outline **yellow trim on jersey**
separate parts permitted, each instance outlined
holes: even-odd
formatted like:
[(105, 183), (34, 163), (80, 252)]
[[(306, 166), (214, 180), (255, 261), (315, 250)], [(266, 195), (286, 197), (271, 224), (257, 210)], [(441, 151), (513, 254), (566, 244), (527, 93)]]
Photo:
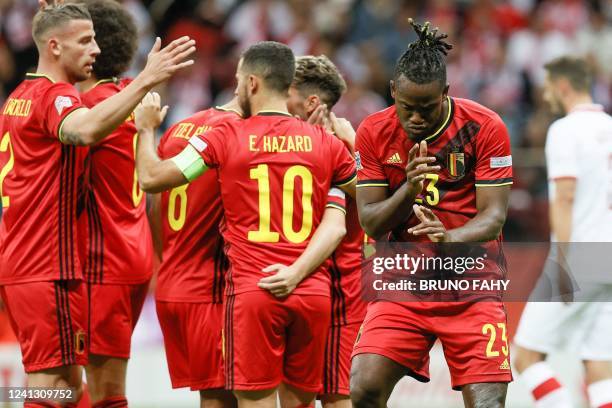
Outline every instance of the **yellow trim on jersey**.
[(452, 111), (452, 103), (450, 97), (451, 96), (447, 96), (448, 105), (448, 109), (447, 116), (444, 121), (442, 125), (431, 135), (425, 138), (424, 140), (426, 141), (431, 139), (439, 135), (439, 134), (448, 124), (450, 120)]
[(346, 209), (343, 207), (337, 204), (333, 203), (327, 203), (326, 206), (326, 208), (333, 208), (337, 209), (341, 211), (346, 215)]
[(475, 184), (476, 187), (495, 187), (508, 185), (512, 185), (513, 184), (512, 180), (511, 182), (508, 182), (496, 184)]
[(291, 117), (293, 117), (290, 113), (286, 111), (268, 110), (260, 110), (262, 111), (258, 111), (257, 114), (253, 115), (254, 116), (258, 115), (262, 113), (276, 113)]
[(362, 184), (357, 184), (356, 188), (365, 187), (387, 187), (390, 185), (387, 183), (364, 183)]
[(62, 135), (63, 127), (66, 120), (69, 117), (76, 112), (83, 109), (87, 109), (84, 107), (80, 107), (76, 109), (75, 109), (66, 115), (61, 121), (59, 125), (58, 132), (58, 138), (60, 142), (66, 144)]
[(117, 80), (117, 78), (115, 77), (110, 78), (102, 79), (98, 81), (93, 85), (92, 89), (99, 85), (106, 83), (112, 82), (116, 82)]
[(234, 109), (229, 108), (225, 108), (221, 106), (215, 106), (214, 108), (221, 111), (230, 112), (236, 113), (238, 116), (242, 117), (242, 115), (241, 113)]
[(52, 79), (52, 78), (45, 74), (33, 73), (26, 73), (26, 77), (45, 78), (49, 80), (53, 83), (56, 83), (56, 81)]
[(357, 175), (355, 174), (352, 178), (340, 184), (334, 183), (332, 183), (332, 186), (339, 187), (345, 186), (351, 183), (357, 179)]

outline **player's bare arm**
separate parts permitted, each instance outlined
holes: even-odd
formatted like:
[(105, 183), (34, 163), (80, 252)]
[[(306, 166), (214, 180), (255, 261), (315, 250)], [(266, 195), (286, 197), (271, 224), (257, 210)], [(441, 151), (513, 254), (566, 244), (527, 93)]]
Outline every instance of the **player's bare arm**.
[[(168, 107), (161, 108), (159, 93), (148, 93), (134, 111), (135, 115), (135, 122), (139, 135), (138, 140), (136, 162), (140, 187), (144, 191), (150, 193), (156, 193), (185, 184), (190, 180), (185, 175), (181, 163), (197, 161), (198, 157), (196, 150), (189, 146), (181, 153), (173, 158), (166, 160), (160, 160), (155, 150), (155, 131), (161, 124), (167, 112)], [(185, 156), (192, 152), (190, 157)]]
[(193, 64), (193, 60), (184, 60), (195, 51), (195, 41), (185, 36), (172, 42), (162, 49), (161, 44), (161, 39), (157, 38), (155, 43), (148, 56), (147, 63), (145, 67), (137, 77), (122, 91), (98, 104), (91, 109), (79, 109), (65, 119), (60, 132), (60, 137), (64, 143), (76, 145), (92, 145), (100, 141), (124, 121), (132, 112), (135, 107), (150, 89), (170, 78), (176, 71)]
[(315, 231), (309, 242), (307, 247), (300, 257), (292, 264), (288, 266), (280, 264), (271, 265), (262, 270), (266, 272), (275, 274), (264, 278), (259, 281), (258, 286), (269, 291), (275, 296), (280, 298), (288, 296), (297, 286), (300, 282), (308, 276), (328, 258), (340, 243), (346, 234), (345, 215), (344, 211), (336, 208), (328, 207), (325, 211), (321, 222)]
[(159, 261), (163, 261), (163, 239), (162, 235), (161, 214), (161, 194), (151, 194), (150, 206), (147, 214), (152, 235), (153, 241), (153, 246), (155, 253), (159, 260)]
[(357, 201), (360, 222), (367, 234), (375, 239), (380, 237), (407, 220), (412, 213), (414, 201), (418, 194), (422, 191), (425, 174), (440, 171), (440, 165), (430, 165), (435, 162), (436, 158), (427, 155), (427, 147), (426, 142), (419, 143), (410, 148), (406, 170), (407, 181), (389, 197), (387, 187), (365, 186), (358, 188)]

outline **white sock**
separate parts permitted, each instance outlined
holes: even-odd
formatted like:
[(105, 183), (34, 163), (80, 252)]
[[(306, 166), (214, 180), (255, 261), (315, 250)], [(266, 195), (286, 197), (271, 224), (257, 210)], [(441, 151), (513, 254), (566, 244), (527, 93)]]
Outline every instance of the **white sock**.
[(606, 379), (590, 384), (587, 389), (590, 405), (591, 407), (596, 408), (612, 408), (612, 379)]
[(539, 362), (532, 365), (522, 372), (521, 377), (525, 382), (535, 401), (536, 408), (572, 408), (572, 400), (569, 391), (557, 380), (553, 371), (546, 362)]

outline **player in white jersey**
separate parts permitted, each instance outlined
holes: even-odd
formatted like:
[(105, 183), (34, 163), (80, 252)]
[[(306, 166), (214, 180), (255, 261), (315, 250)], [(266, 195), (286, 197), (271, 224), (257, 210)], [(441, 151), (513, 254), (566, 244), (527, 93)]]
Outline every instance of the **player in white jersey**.
[[(589, 92), (591, 80), (585, 60), (563, 57), (546, 64), (547, 75), (544, 97), (554, 111), (566, 115), (552, 124), (548, 132), (545, 150), (549, 181), (550, 216), (553, 245), (565, 256), (567, 269), (578, 284), (573, 287), (575, 301), (540, 303), (527, 303), (515, 339), (515, 366), (534, 398), (537, 408), (562, 408), (574, 406), (570, 393), (559, 382), (546, 362), (546, 355), (565, 346), (573, 349), (584, 363), (590, 407), (612, 408), (612, 271), (609, 263), (603, 262), (604, 258), (610, 258), (612, 251), (605, 251), (612, 241), (612, 118), (605, 113), (602, 106), (594, 104)], [(558, 280), (562, 294), (569, 288), (565, 273)]]

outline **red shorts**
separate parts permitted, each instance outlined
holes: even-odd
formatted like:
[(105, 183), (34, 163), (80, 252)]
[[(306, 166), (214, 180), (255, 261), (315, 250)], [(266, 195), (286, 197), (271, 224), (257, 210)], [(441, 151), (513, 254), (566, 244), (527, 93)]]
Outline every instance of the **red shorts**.
[(223, 304), (206, 303), (173, 302), (157, 301), (156, 305), (158, 317), (163, 334), (166, 354), (171, 381), (173, 388), (189, 387), (193, 390), (202, 390), (223, 388), (225, 383), (224, 378), (222, 348)]
[(346, 396), (350, 395), (350, 379), (351, 355), (361, 324), (362, 323), (351, 323), (345, 325), (331, 326), (328, 331), (327, 341), (325, 351), (323, 381), (323, 386), (321, 394), (337, 394)]
[(85, 284), (79, 280), (69, 281), (48, 281), (8, 285), (0, 287), (0, 292), (13, 329), (20, 344), (25, 371), (29, 373), (67, 365), (86, 365), (88, 361), (88, 353), (86, 332), (88, 315)]
[(141, 284), (87, 284), (90, 315), (90, 329), (89, 333), (90, 345), (89, 352), (92, 354), (127, 359), (130, 355), (131, 337), (141, 312), (148, 291), (149, 281)]
[(382, 302), (375, 302), (370, 305), (352, 355), (365, 354), (377, 354), (389, 358), (411, 370), (411, 376), (420, 381), (425, 382), (429, 381), (429, 352), (436, 339), (440, 339), (451, 376), (452, 388), (457, 389), (466, 384), (491, 382), (512, 382), (506, 324), (506, 313), (502, 303), (484, 302), (473, 303), (435, 304), (429, 309), (423, 309), (421, 304)]
[(226, 303), (224, 325), (224, 346), (226, 388), (233, 390), (261, 390), (275, 388), (282, 382), (293, 386), (303, 391), (315, 393), (321, 390), (325, 344), (330, 321), (330, 300), (329, 296), (311, 295), (291, 295), (284, 299), (277, 299), (266, 291), (260, 290), (226, 297)]

